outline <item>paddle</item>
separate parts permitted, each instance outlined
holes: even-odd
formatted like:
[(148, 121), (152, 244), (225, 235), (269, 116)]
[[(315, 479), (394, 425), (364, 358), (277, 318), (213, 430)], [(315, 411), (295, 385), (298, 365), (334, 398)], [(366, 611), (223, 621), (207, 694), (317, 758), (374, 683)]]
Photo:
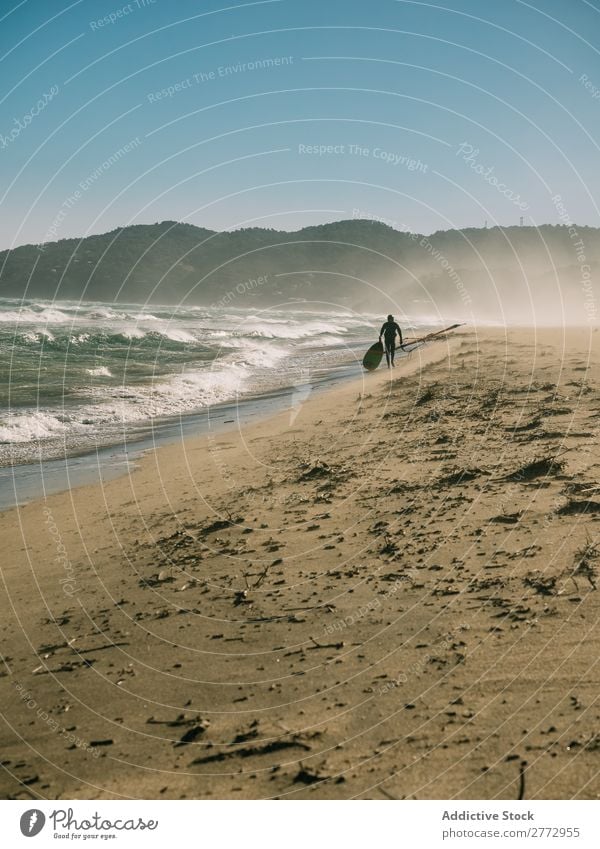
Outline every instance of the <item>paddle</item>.
[(406, 345), (412, 345), (426, 342), (438, 336), (464, 325), (464, 323), (458, 323), (441, 330), (430, 333), (422, 337), (413, 339), (407, 339), (403, 340), (402, 348)]

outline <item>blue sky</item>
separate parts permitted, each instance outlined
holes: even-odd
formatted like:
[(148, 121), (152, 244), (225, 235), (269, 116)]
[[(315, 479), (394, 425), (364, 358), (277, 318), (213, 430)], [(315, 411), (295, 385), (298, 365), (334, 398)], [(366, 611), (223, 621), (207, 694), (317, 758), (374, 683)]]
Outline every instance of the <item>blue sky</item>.
[(287, 230), (342, 218), (377, 217), (398, 228), (427, 233), (457, 227), (526, 223), (559, 223), (556, 194), (573, 221), (600, 226), (600, 2), (583, 0), (476, 0), (443, 0), (439, 4), (388, 0), (278, 0), (240, 4), (183, 0), (90, 0), (46, 2), (1, 0), (0, 7), (0, 196), (2, 200), (0, 247), (103, 232), (127, 224), (176, 219), (218, 230), (260, 225)]

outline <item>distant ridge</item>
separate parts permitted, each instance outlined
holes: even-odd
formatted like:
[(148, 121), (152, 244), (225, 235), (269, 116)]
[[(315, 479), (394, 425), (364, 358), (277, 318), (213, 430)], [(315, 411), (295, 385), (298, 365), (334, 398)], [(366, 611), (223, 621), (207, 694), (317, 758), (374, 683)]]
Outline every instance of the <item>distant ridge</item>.
[[(174, 221), (124, 227), (101, 235), (61, 240), (40, 246), (28, 245), (0, 253), (0, 297), (101, 301), (178, 303), (240, 307), (263, 307), (291, 300), (322, 301), (362, 309), (384, 309), (386, 303), (420, 303), (462, 311), (489, 309), (493, 311), (528, 309), (532, 299), (542, 295), (547, 304), (563, 299), (585, 319), (594, 296), (593, 283), (600, 267), (600, 229), (574, 225), (576, 239), (566, 226), (472, 228), (437, 232), (429, 236), (401, 232), (376, 221), (355, 219), (302, 228), (295, 232), (256, 228), (217, 232)], [(577, 240), (583, 240), (584, 261), (574, 245)]]

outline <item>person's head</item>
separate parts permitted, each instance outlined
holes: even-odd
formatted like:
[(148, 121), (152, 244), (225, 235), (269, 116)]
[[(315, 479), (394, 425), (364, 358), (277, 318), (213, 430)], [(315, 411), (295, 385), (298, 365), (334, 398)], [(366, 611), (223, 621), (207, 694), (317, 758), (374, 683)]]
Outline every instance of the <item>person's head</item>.
[(387, 321), (390, 322), (394, 320), (393, 315), (388, 315), (387, 317)]

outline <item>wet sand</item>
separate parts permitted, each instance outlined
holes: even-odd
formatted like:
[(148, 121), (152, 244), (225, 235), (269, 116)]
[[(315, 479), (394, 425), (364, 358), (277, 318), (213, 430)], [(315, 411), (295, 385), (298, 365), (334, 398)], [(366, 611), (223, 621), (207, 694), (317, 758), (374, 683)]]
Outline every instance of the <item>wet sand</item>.
[(385, 369), (317, 396), (297, 399), (294, 408), (239, 430), (187, 440), (148, 453), (130, 475), (102, 484), (83, 486), (0, 514), (3, 548), (0, 695), (1, 795), (12, 798), (501, 798), (598, 798), (600, 794), (599, 614), (600, 544), (599, 428), (600, 420), (600, 345), (597, 334), (585, 329), (463, 332), (416, 352), (389, 375)]

